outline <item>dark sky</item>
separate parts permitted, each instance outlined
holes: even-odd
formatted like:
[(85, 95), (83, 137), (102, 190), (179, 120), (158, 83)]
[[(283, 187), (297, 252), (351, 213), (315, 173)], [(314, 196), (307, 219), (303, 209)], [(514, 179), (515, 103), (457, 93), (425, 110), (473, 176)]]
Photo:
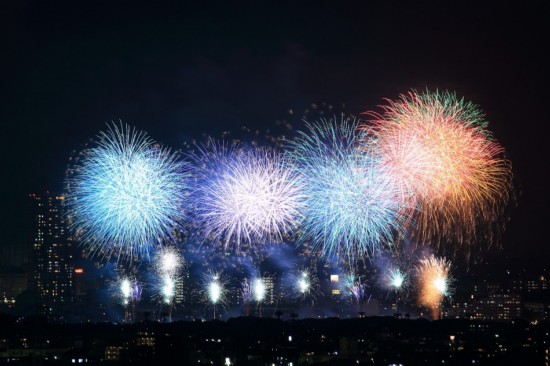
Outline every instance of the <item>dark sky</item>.
[(8, 0), (1, 5), (2, 56), (1, 60), (3, 160), (2, 190), (8, 204), (3, 216), (0, 244), (24, 245), (24, 208), (28, 193), (48, 190), (60, 193), (70, 153), (106, 127), (107, 122), (120, 120), (145, 131), (158, 142), (176, 148), (189, 139), (228, 130), (237, 131), (242, 125), (260, 129), (270, 128), (291, 109), (300, 112), (313, 103), (345, 104), (348, 111), (359, 114), (412, 89), (448, 89), (479, 105), (487, 115), (490, 130), (506, 150), (513, 167), (519, 197), (504, 238), (504, 252), (523, 265), (542, 264), (550, 251), (547, 236), (549, 198), (547, 179), (549, 143), (546, 135), (548, 110), (548, 19), (543, 10), (518, 2), (513, 5), (460, 2), (453, 4), (407, 2), (406, 6), (390, 1), (378, 6), (366, 1), (344, 2), (297, 1), (241, 2), (239, 7), (222, 2), (196, 2), (204, 5), (138, 6), (126, 1), (55, 2)]

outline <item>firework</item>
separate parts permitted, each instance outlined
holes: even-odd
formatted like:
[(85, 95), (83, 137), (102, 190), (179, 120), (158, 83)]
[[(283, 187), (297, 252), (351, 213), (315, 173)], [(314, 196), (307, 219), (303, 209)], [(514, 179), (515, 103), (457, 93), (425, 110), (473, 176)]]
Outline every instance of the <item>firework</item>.
[(302, 268), (291, 272), (290, 273), (285, 281), (286, 285), (285, 286), (288, 290), (290, 299), (302, 302), (309, 300), (312, 305), (315, 301), (319, 287), (319, 282), (317, 276), (312, 273), (313, 272), (306, 268)]
[(370, 112), (366, 113), (373, 117), (369, 124), (363, 125), (363, 131), (369, 135), (367, 146), (374, 146), (382, 164), (396, 180), (402, 201), (409, 201), (409, 207), (419, 207), (414, 213), (414, 225), (409, 226), (410, 234), (421, 243), (426, 242), (441, 243), (443, 239), (465, 244), (471, 244), (476, 237), (483, 236), (484, 241), (490, 244), (495, 234), (494, 223), (498, 222), (510, 197), (511, 179), (511, 163), (504, 158), (504, 150), (492, 137), (487, 128), (488, 124), (479, 108), (449, 92), (428, 92), (422, 93), (412, 92), (396, 101), (388, 101), (388, 105), (383, 106), (383, 114)]
[(174, 231), (180, 227), (182, 220), (182, 210), (185, 188), (185, 172), (176, 155), (169, 150), (159, 146), (143, 132), (139, 132), (128, 126), (118, 126), (113, 124), (108, 130), (100, 133), (94, 146), (83, 150), (73, 166), (69, 168), (67, 182), (67, 200), (69, 219), (71, 227), (81, 242), (87, 244), (92, 254), (100, 253), (108, 258), (115, 253), (119, 258), (123, 255), (132, 258), (136, 255), (148, 258), (152, 248), (166, 238), (173, 238)]
[(172, 303), (175, 296), (175, 290), (176, 282), (174, 278), (168, 275), (164, 275), (162, 279), (163, 285), (162, 283), (162, 288), (161, 293), (165, 303), (170, 304)]
[(156, 253), (154, 262), (155, 270), (158, 274), (174, 275), (178, 274), (182, 269), (185, 265), (184, 258), (180, 254), (176, 248), (170, 247), (163, 247)]
[(253, 293), (250, 284), (249, 280), (246, 278), (242, 281), (241, 286), (241, 294), (243, 303), (246, 304), (250, 303), (252, 300)]
[(258, 303), (260, 303), (264, 301), (267, 293), (267, 288), (265, 283), (263, 279), (261, 278), (255, 278), (252, 284), (253, 299)]
[(383, 267), (382, 268), (381, 286), (388, 291), (387, 296), (390, 297), (390, 291), (393, 291), (392, 297), (393, 301), (392, 306), (396, 312), (399, 304), (408, 294), (407, 284), (408, 280), (408, 276), (407, 273), (401, 270), (397, 266), (389, 264)]
[(228, 281), (227, 277), (220, 272), (216, 272), (211, 270), (206, 271), (202, 277), (203, 287), (202, 292), (203, 298), (208, 307), (211, 307), (213, 311), (213, 318), (215, 319), (217, 316), (217, 310), (218, 306), (224, 307), (226, 304), (226, 285)]
[(132, 296), (132, 285), (129, 279), (125, 278), (121, 280), (120, 287), (120, 292), (123, 304), (126, 305), (128, 304)]
[(304, 272), (302, 272), (302, 273), (296, 284), (296, 287), (299, 293), (304, 294), (305, 294), (309, 293), (311, 289), (311, 285), (308, 273)]
[(118, 300), (124, 307), (124, 322), (130, 322), (135, 320), (136, 304), (141, 300), (142, 292), (142, 286), (135, 277), (129, 276), (119, 276), (112, 285), (111, 289)]
[(245, 311), (248, 316), (249, 309), (249, 305), (252, 301), (256, 303), (258, 313), (261, 318), (262, 314), (262, 305), (268, 297), (268, 291), (273, 288), (269, 285), (273, 283), (273, 279), (272, 275), (265, 274), (262, 276), (253, 276), (252, 278), (248, 279), (245, 278), (242, 283), (241, 294), (242, 292), (243, 301), (245, 305)]
[(222, 297), (223, 291), (223, 289), (216, 277), (209, 283), (208, 288), (209, 297), (212, 303), (215, 304), (219, 302), (219, 301)]
[(172, 306), (173, 305), (176, 292), (176, 285), (184, 280), (181, 273), (185, 266), (183, 258), (175, 248), (171, 247), (162, 247), (155, 255), (153, 262), (157, 294), (162, 303)]
[(443, 258), (437, 258), (433, 255), (421, 260), (417, 270), (419, 291), (419, 303), (424, 306), (431, 307), (434, 311), (434, 317), (437, 317), (437, 312), (435, 311), (439, 308), (444, 297), (450, 295), (450, 286), (451, 282), (450, 273), (450, 269), (451, 263)]
[(287, 169), (287, 163), (282, 155), (269, 148), (253, 148), (246, 150), (235, 146), (229, 147), (223, 144), (217, 144), (213, 139), (204, 145), (197, 147), (197, 151), (188, 154), (195, 168), (196, 188), (191, 196), (194, 214), (193, 218), (196, 230), (200, 236), (199, 240), (209, 240), (223, 244), (224, 250), (231, 246), (239, 251), (242, 245), (250, 246), (283, 241), (284, 236), (298, 225), (300, 216), (301, 198), (300, 190), (294, 174), (291, 169)]
[(385, 277), (385, 287), (392, 289), (396, 291), (400, 291), (404, 285), (406, 281), (407, 277), (405, 273), (404, 273), (400, 270), (396, 268), (390, 268), (387, 273)]
[(297, 138), (289, 142), (289, 153), (298, 172), (305, 196), (304, 218), (301, 228), (301, 242), (310, 241), (314, 249), (326, 257), (337, 257), (343, 254), (351, 258), (378, 252), (382, 246), (389, 244), (401, 229), (400, 204), (393, 181), (366, 151), (356, 147), (361, 138), (361, 133), (357, 130), (358, 120), (343, 117), (339, 120), (320, 120), (315, 123), (306, 122), (305, 131), (299, 131)]
[(257, 305), (258, 313), (259, 316), (262, 317), (262, 303), (266, 300), (268, 287), (264, 278), (258, 277), (252, 281), (252, 294), (253, 298)]
[(134, 278), (126, 277), (122, 277), (118, 279), (116, 286), (118, 290), (117, 294), (123, 305), (128, 305), (134, 302), (137, 302), (141, 300), (142, 288), (138, 281)]
[(365, 296), (365, 283), (361, 281), (361, 277), (351, 273), (346, 276), (344, 281), (344, 285), (349, 294), (354, 300), (357, 304), (361, 304), (364, 300)]

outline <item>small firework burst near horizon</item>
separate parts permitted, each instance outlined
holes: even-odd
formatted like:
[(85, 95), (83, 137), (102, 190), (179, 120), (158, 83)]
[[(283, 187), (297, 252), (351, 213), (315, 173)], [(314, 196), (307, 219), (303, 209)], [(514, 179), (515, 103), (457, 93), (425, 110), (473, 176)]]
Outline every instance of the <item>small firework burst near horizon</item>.
[(261, 317), (263, 303), (270, 300), (268, 298), (270, 292), (272, 293), (273, 289), (274, 275), (265, 273), (261, 275), (256, 270), (257, 273), (248, 278), (246, 278), (242, 281), (241, 290), (242, 295), (244, 304), (248, 304), (252, 302), (255, 302), (260, 315)]
[(159, 249), (156, 253), (153, 259), (153, 270), (155, 278), (155, 288), (159, 299), (163, 304), (173, 305), (176, 294), (176, 287), (177, 283), (183, 281), (182, 271), (185, 269), (185, 261), (183, 257), (176, 248), (166, 246)]
[(122, 300), (125, 305), (129, 303), (129, 299), (131, 298), (132, 290), (132, 286), (130, 280), (127, 278), (123, 278), (120, 283), (120, 287), (119, 287)]
[(267, 243), (279, 243), (298, 226), (301, 217), (302, 195), (295, 174), (287, 167), (288, 163), (282, 155), (273, 149), (260, 147), (244, 148), (237, 146), (230, 146), (210, 139), (203, 145), (195, 145), (196, 149), (187, 155), (193, 166), (194, 188), (190, 198), (190, 206), (193, 210), (192, 221), (199, 241), (220, 243), (224, 250), (234, 249), (238, 252), (243, 244), (255, 251)]
[(419, 264), (416, 269), (418, 279), (419, 295), (419, 304), (431, 308), (434, 312), (434, 318), (437, 318), (436, 310), (440, 308), (444, 297), (450, 296), (451, 292), (451, 285), (452, 279), (450, 275), (451, 262), (443, 258), (438, 258), (432, 255), (431, 256), (420, 260)]
[(213, 278), (212, 281), (208, 286), (208, 291), (210, 299), (213, 305), (219, 302), (222, 296), (222, 292), (223, 290), (220, 284), (217, 279), (218, 278)]
[(400, 291), (404, 284), (407, 276), (398, 269), (391, 269), (389, 272), (388, 278), (388, 282), (391, 287), (392, 288), (396, 291)]
[(358, 149), (358, 144), (362, 139), (358, 126), (359, 120), (342, 117), (341, 118), (325, 119), (311, 123), (306, 121), (304, 129), (298, 131), (296, 139), (288, 141), (287, 151), (299, 176), (305, 197), (304, 217), (300, 232), (300, 241), (313, 243), (313, 248), (327, 258), (344, 257), (352, 259), (375, 254), (389, 244), (402, 229), (402, 221), (400, 203), (394, 182), (374, 159), (363, 149)]
[(299, 279), (298, 280), (296, 285), (298, 292), (302, 294), (306, 294), (310, 291), (311, 287), (311, 285), (309, 277), (307, 273), (306, 272), (302, 272)]
[(178, 160), (178, 155), (154, 142), (145, 132), (136, 130), (127, 125), (112, 124), (98, 135), (92, 146), (85, 148), (68, 168), (66, 184), (67, 190), (66, 204), (70, 227), (79, 241), (86, 245), (92, 256), (100, 255), (109, 260), (112, 256), (131, 260), (135, 257), (149, 259), (152, 251), (161, 243), (174, 238), (174, 234), (180, 229), (184, 216), (182, 212), (186, 188), (186, 173), (183, 163)]
[(219, 315), (219, 308), (222, 308), (226, 306), (227, 285), (228, 279), (221, 271), (215, 271), (210, 269), (203, 273), (202, 274), (202, 287), (201, 291), (203, 300), (206, 305), (206, 308), (211, 308), (213, 312), (213, 318), (217, 318)]
[(301, 267), (290, 272), (283, 278), (283, 288), (286, 293), (285, 296), (292, 301), (314, 303), (317, 297), (319, 289), (319, 281), (317, 275), (308, 268)]
[(116, 279), (114, 286), (115, 296), (119, 299), (121, 304), (125, 307), (129, 305), (137, 302), (141, 300), (142, 292), (142, 287), (135, 277), (127, 276), (122, 276)]
[(254, 279), (252, 284), (253, 292), (253, 297), (256, 302), (260, 303), (264, 301), (266, 296), (267, 288), (265, 283), (263, 279), (261, 278), (257, 278), (255, 279)]
[[(373, 146), (381, 164), (396, 181), (403, 201), (410, 201), (409, 206), (419, 208), (411, 212), (412, 224), (407, 227), (408, 235), (420, 244), (430, 243), (437, 249), (443, 244), (450, 244), (451, 254), (481, 240), (488, 246), (498, 242), (500, 232), (503, 228), (505, 208), (510, 199), (512, 184), (511, 163), (505, 156), (504, 148), (494, 139), (488, 128), (488, 122), (478, 106), (459, 98), (452, 92), (422, 92), (412, 91), (396, 100), (387, 100), (387, 105), (381, 106), (382, 113), (366, 112), (372, 119), (359, 127), (365, 132), (367, 144)], [(470, 253), (471, 247), (463, 252)]]

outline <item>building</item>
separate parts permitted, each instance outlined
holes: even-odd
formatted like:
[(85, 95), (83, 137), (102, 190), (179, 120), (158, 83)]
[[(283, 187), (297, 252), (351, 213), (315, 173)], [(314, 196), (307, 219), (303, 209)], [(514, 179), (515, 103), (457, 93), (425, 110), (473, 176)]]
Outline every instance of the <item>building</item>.
[(0, 309), (9, 309), (15, 304), (16, 298), (22, 292), (27, 289), (27, 272), (17, 271), (12, 270), (7, 272), (0, 272)]
[(535, 279), (529, 279), (525, 281), (525, 289), (526, 289), (528, 293), (533, 292), (548, 292), (549, 288), (548, 280), (543, 274)]
[(523, 309), (522, 301), (520, 295), (514, 294), (498, 293), (500, 294), (492, 294), (488, 297), (480, 300), (473, 304), (471, 311), (471, 318), (479, 320), (500, 321), (508, 321), (520, 318), (522, 317)]
[(47, 192), (43, 194), (29, 194), (29, 239), (31, 247), (28, 260), (29, 270), (29, 288), (37, 292), (39, 297), (37, 306), (39, 311), (49, 316), (57, 316), (64, 313), (71, 305), (73, 300), (74, 256), (71, 239), (68, 230), (67, 220), (64, 214), (64, 197)]

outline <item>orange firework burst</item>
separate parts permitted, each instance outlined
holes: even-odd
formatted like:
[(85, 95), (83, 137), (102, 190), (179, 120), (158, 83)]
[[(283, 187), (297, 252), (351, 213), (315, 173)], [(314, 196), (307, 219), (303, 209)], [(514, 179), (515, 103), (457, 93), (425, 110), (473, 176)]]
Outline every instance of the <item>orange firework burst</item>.
[(384, 113), (367, 112), (372, 118), (369, 125), (363, 125), (371, 135), (367, 145), (379, 154), (380, 161), (398, 182), (402, 199), (409, 202), (408, 207), (417, 207), (412, 216), (411, 236), (419, 243), (431, 243), (437, 246), (443, 241), (467, 245), (480, 238), (489, 246), (495, 239), (495, 224), (500, 220), (510, 196), (511, 184), (511, 163), (504, 156), (504, 149), (492, 137), (487, 128), (488, 124), (479, 108), (449, 92), (419, 93), (413, 91), (396, 101), (388, 100), (388, 105), (382, 107)]
[(419, 301), (420, 305), (430, 307), (433, 311), (434, 318), (438, 317), (438, 310), (444, 297), (450, 295), (450, 285), (451, 281), (449, 276), (451, 263), (443, 258), (437, 258), (432, 255), (429, 258), (421, 259), (417, 270), (419, 290)]

